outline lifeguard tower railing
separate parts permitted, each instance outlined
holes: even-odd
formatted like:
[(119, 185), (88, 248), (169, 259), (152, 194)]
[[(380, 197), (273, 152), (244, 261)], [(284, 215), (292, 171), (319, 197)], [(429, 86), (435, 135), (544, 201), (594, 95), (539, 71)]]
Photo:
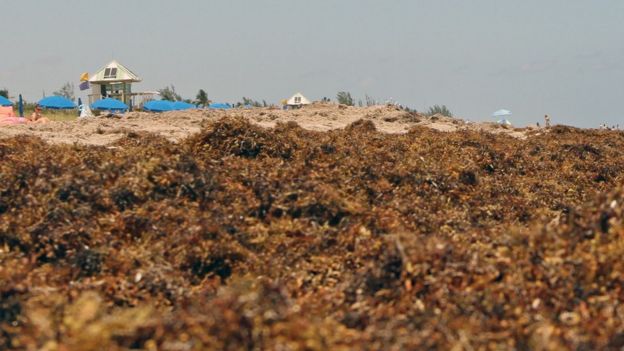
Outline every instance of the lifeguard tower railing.
[(122, 101), (133, 108), (142, 108), (145, 103), (149, 101), (153, 100), (160, 94), (157, 92), (140, 92), (126, 93), (123, 92), (119, 93), (110, 93), (105, 96), (98, 94), (88, 94), (89, 101), (89, 105), (93, 104), (96, 101), (106, 98), (113, 98)]

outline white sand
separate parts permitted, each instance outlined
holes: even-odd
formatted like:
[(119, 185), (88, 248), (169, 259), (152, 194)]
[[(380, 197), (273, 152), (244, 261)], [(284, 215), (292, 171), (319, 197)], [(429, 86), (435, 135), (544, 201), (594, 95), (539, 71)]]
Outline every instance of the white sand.
[(380, 131), (388, 133), (404, 133), (414, 126), (423, 126), (445, 132), (451, 132), (461, 130), (480, 130), (496, 133), (504, 133), (514, 137), (523, 139), (535, 129), (530, 128), (518, 129), (501, 127), (493, 123), (480, 123), (466, 122), (460, 119), (437, 116), (431, 118), (401, 110), (393, 106), (355, 107), (338, 106), (333, 104), (314, 104), (301, 109), (286, 111), (273, 108), (235, 109), (226, 111), (218, 110), (197, 110), (169, 112), (160, 114), (140, 112), (130, 112), (119, 118), (98, 117), (73, 121), (55, 122), (39, 125), (17, 125), (0, 127), (0, 139), (23, 134), (37, 136), (51, 143), (77, 143), (91, 145), (107, 145), (117, 140), (130, 131), (143, 131), (161, 135), (173, 141), (177, 141), (200, 131), (203, 122), (214, 121), (227, 116), (237, 116), (247, 118), (252, 122), (265, 127), (272, 127), (278, 122), (296, 121), (302, 128), (317, 131), (324, 131), (343, 128), (360, 119), (371, 120)]

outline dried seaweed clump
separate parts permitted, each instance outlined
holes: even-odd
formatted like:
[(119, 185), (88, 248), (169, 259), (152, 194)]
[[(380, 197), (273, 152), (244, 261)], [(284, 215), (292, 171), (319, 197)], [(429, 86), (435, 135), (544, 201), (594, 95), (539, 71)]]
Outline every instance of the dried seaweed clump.
[(210, 151), (216, 151), (222, 155), (232, 155), (247, 158), (254, 158), (262, 156), (277, 157), (288, 159), (292, 157), (295, 147), (291, 141), (284, 137), (268, 131), (260, 127), (253, 125), (247, 120), (239, 118), (237, 119), (229, 119), (217, 124), (214, 124), (196, 136), (191, 138), (191, 146), (195, 152)]
[(22, 137), (0, 140), (0, 349), (14, 350), (228, 350), (251, 349), (293, 350), (406, 349), (619, 349), (624, 347), (624, 315), (622, 290), (624, 271), (624, 137), (618, 132), (555, 127), (549, 133), (524, 140), (477, 132), (442, 133), (418, 127), (403, 135), (380, 134), (370, 121), (359, 121), (344, 129), (323, 133), (303, 130), (291, 122), (266, 130), (238, 118), (209, 122), (201, 132), (177, 144), (150, 134), (130, 133), (110, 147), (54, 146), (35, 138)]

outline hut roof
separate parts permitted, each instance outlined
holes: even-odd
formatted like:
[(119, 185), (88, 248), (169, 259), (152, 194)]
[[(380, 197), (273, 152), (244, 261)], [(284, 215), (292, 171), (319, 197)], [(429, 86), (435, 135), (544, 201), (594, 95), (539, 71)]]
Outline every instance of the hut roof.
[(96, 84), (108, 83), (123, 82), (140, 82), (142, 79), (126, 67), (115, 60), (114, 60), (94, 74), (89, 81)]
[(297, 93), (291, 97), (287, 102), (287, 105), (306, 105), (311, 104), (310, 100), (308, 99), (300, 93)]

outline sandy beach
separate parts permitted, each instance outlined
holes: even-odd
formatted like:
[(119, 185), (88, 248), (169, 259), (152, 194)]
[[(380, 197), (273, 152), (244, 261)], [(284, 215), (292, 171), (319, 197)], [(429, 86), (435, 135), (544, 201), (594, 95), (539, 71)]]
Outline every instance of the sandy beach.
[(325, 131), (343, 128), (359, 119), (372, 121), (380, 132), (396, 134), (406, 133), (411, 127), (422, 126), (445, 132), (451, 132), (461, 130), (485, 131), (497, 134), (501, 133), (517, 138), (523, 139), (532, 134), (539, 134), (540, 130), (533, 128), (521, 128), (503, 127), (495, 123), (483, 122), (470, 122), (457, 118), (451, 118), (439, 115), (428, 117), (418, 113), (405, 111), (394, 106), (350, 107), (332, 104), (315, 104), (291, 111), (274, 108), (235, 109), (229, 110), (194, 110), (159, 113), (131, 112), (118, 117), (98, 117), (60, 122), (56, 121), (39, 125), (19, 125), (0, 128), (0, 139), (20, 135), (30, 135), (39, 137), (48, 142), (57, 144), (61, 143), (91, 145), (107, 145), (116, 141), (129, 132), (147, 132), (159, 135), (176, 142), (200, 131), (203, 123), (229, 117), (243, 117), (256, 124), (265, 127), (273, 127), (278, 123), (295, 122), (305, 129), (316, 131)]

